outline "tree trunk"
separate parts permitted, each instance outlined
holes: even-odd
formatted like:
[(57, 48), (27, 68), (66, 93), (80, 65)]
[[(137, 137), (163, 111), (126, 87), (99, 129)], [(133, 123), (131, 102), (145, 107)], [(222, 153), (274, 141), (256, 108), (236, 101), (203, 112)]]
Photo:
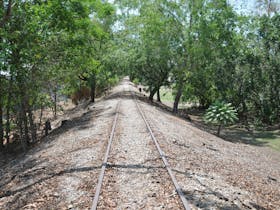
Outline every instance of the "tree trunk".
[(28, 116), (29, 122), (31, 133), (31, 142), (36, 142), (37, 137), (36, 133), (37, 135), (37, 131), (36, 126), (34, 122), (32, 111), (31, 110), (29, 105), (28, 108)]
[(42, 104), (40, 110), (39, 124), (38, 127), (40, 129), (42, 124), (42, 120), (44, 108)]
[(54, 95), (54, 117), (56, 120), (57, 114), (57, 89), (55, 86)]
[[(12, 15), (12, 5), (13, 1), (11, 0), (9, 0), (8, 3), (6, 11), (5, 10), (2, 19), (1, 17), (0, 24), (0, 28), (3, 28), (7, 22), (8, 22)], [(2, 1), (1, 0), (1, 4), (5, 4), (3, 3), (2, 2), (4, 1)]]
[(21, 113), (21, 120), (23, 124), (24, 128), (23, 137), (24, 135), (24, 142), (28, 143), (30, 141), (29, 134), (28, 122), (27, 115), (26, 107), (27, 105), (27, 96), (24, 96), (23, 94), (22, 98), (21, 111), (20, 109)]
[(24, 112), (23, 115), (24, 131), (24, 133), (25, 141), (28, 142), (30, 141), (29, 135), (28, 120), (26, 114), (26, 112)]
[(3, 122), (3, 97), (2, 92), (3, 94), (3, 87), (2, 89), (3, 84), (1, 76), (0, 78), (0, 94), (1, 92), (0, 97), (0, 150), (2, 150), (4, 146), (4, 130), (3, 125), (4, 127)]
[(208, 108), (210, 106), (210, 102), (203, 96), (200, 98), (199, 99), (199, 106), (204, 109)]
[(160, 87), (157, 91), (157, 101), (160, 102), (161, 102), (160, 93)]
[(221, 124), (218, 126), (217, 135), (220, 136), (220, 133), (222, 125)]
[(4, 146), (3, 141), (4, 143), (4, 136), (3, 121), (3, 109), (1, 99), (0, 100), (0, 150), (2, 150)]
[(97, 76), (93, 75), (90, 82), (91, 90), (90, 95), (92, 104), (93, 103), (95, 102), (95, 98), (96, 86), (96, 77)]
[(95, 94), (96, 88), (95, 81), (91, 86), (90, 96), (91, 98), (91, 102), (94, 103), (95, 101)]
[(19, 115), (19, 120), (18, 124), (20, 132), (20, 139), (21, 145), (23, 152), (26, 152), (26, 147), (27, 145), (25, 135), (23, 133), (23, 112), (21, 109)]
[(248, 112), (247, 114), (248, 111), (246, 103), (243, 98), (242, 100), (242, 113), (244, 120), (245, 125), (247, 130), (249, 130), (248, 115), (247, 116)]
[(151, 93), (150, 91), (149, 100), (152, 101), (153, 101), (153, 98), (156, 92), (157, 92), (157, 88), (153, 88), (155, 89), (152, 89)]
[(271, 11), (271, 0), (267, 0), (267, 13), (268, 17), (270, 17)]
[(178, 107), (180, 99), (182, 95), (183, 90), (183, 86), (184, 85), (180, 84), (177, 91), (173, 106), (173, 111), (174, 113), (178, 113)]
[(11, 78), (9, 82), (10, 83), (9, 86), (7, 103), (6, 112), (6, 131), (5, 135), (7, 143), (7, 145), (9, 144), (10, 140), (10, 113), (11, 105), (12, 93), (11, 89), (12, 91), (12, 83), (13, 79)]

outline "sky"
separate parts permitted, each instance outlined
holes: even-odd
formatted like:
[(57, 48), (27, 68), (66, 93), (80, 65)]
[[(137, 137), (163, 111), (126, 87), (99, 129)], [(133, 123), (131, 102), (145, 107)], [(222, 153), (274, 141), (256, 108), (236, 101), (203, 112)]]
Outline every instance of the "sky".
[(236, 10), (237, 11), (241, 13), (251, 13), (254, 9), (255, 8), (256, 0), (229, 0), (229, 2)]
[[(258, 0), (228, 0), (229, 3), (235, 8), (237, 12), (242, 13), (252, 13), (254, 11), (257, 1)], [(280, 5), (280, 0), (271, 0), (274, 2)], [(108, 0), (108, 2), (112, 3), (115, 1), (113, 0)]]
[[(257, 2), (261, 0), (228, 0), (229, 3), (235, 8), (237, 12), (242, 13), (247, 13), (258, 12), (254, 14), (261, 14), (266, 13), (266, 10), (265, 12), (263, 7), (262, 10), (256, 11), (257, 9), (258, 4)], [(271, 3), (276, 4), (276, 8), (280, 8), (280, 1), (280, 0), (271, 0)], [(268, 1), (266, 0), (262, 0), (262, 2)], [(280, 12), (280, 9), (279, 10), (278, 12)]]

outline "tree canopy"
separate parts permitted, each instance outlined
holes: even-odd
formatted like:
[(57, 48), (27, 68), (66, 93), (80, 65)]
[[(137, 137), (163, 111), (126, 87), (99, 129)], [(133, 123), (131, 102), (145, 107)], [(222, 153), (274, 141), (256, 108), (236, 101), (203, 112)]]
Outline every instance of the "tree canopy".
[(279, 3), (275, 1), (256, 1), (256, 8), (251, 8), (252, 13), (241, 13), (226, 0), (171, 1), (167, 0), (156, 0), (152, 1), (118, 1), (119, 7), (124, 11), (121, 16), (122, 28), (118, 33), (122, 36), (119, 44), (127, 58), (125, 66), (132, 78), (137, 77), (143, 84), (148, 86), (151, 100), (161, 86), (168, 86), (173, 89), (174, 97), (174, 112), (178, 111), (178, 101), (198, 102), (200, 106), (207, 108), (216, 101), (225, 101), (232, 104), (238, 111), (239, 116), (244, 120), (259, 123), (271, 124), (279, 122), (280, 103), (279, 98), (280, 91), (279, 68)]

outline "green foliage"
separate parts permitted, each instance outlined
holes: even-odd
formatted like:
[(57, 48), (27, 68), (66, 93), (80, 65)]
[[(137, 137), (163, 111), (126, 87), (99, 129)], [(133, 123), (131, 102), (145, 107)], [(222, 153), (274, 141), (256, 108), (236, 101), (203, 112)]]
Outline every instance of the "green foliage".
[[(107, 68), (109, 62), (103, 59), (108, 52), (106, 46), (111, 40), (111, 27), (114, 17), (114, 7), (110, 4), (100, 0), (88, 1), (67, 0), (63, 1), (59, 0), (51, 0), (49, 1), (15, 1), (11, 6), (11, 15), (4, 17), (8, 12), (8, 1), (1, 1), (0, 6), (0, 17), (1, 21), (0, 30), (0, 91), (1, 89), (0, 100), (1, 117), (0, 126), (0, 144), (3, 139), (3, 133), (5, 133), (5, 138), (9, 139), (10, 133), (22, 131), (20, 137), (24, 149), (27, 142), (36, 140), (37, 126), (33, 116), (34, 111), (41, 108), (48, 107), (56, 109), (57, 95), (64, 93), (70, 94), (78, 90), (83, 84), (93, 89), (105, 86), (115, 82), (117, 75)], [(2, 20), (5, 20), (5, 24), (2, 24)], [(2, 119), (6, 119), (4, 125)], [(12, 127), (14, 121), (16, 126)], [(84, 77), (85, 81), (80, 80)]]
[(137, 85), (141, 84), (140, 83), (138, 78), (134, 78), (136, 79), (133, 79), (133, 83)]
[(216, 125), (218, 125), (218, 135), (220, 134), (220, 130), (221, 126), (226, 126), (232, 124), (236, 121), (238, 120), (237, 113), (237, 112), (233, 106), (229, 103), (220, 102), (216, 102), (208, 108), (204, 117), (205, 122), (208, 123)]
[(120, 18), (122, 29), (116, 32), (118, 49), (114, 51), (118, 68), (128, 73), (132, 79), (137, 78), (143, 84), (147, 86), (152, 96), (161, 86), (172, 86), (175, 102), (181, 100), (193, 102), (199, 102), (200, 107), (209, 107), (216, 99), (231, 102), (236, 107), (243, 122), (260, 122), (264, 124), (274, 124), (280, 122), (280, 102), (279, 47), (280, 19), (276, 9), (270, 10), (275, 7), (268, 7), (265, 3), (260, 5), (268, 8), (261, 16), (250, 14), (240, 14), (225, 0), (207, 0), (174, 1), (158, 0), (153, 2), (149, 1), (117, 1), (124, 13)]
[(118, 41), (121, 42), (121, 50), (118, 50), (120, 56), (123, 58), (120, 64), (121, 68), (128, 72), (132, 79), (137, 78), (143, 85), (147, 85), (151, 93), (150, 98), (151, 100), (156, 92), (160, 87), (168, 84), (168, 78), (175, 65), (171, 63), (174, 61), (173, 57), (178, 46), (178, 36), (175, 34), (179, 34), (178, 25), (175, 20), (170, 14), (171, 10), (176, 9), (177, 4), (166, 1), (157, 1), (153, 2), (149, 1), (143, 1), (139, 2), (134, 2), (130, 4), (126, 2), (119, 3), (124, 7), (128, 6), (135, 8), (136, 12), (123, 17), (125, 29), (119, 32)]
[(216, 102), (207, 109), (204, 119), (208, 123), (219, 125), (226, 125), (224, 126), (234, 123), (237, 119), (238, 121), (237, 113), (234, 107), (229, 103), (220, 102)]

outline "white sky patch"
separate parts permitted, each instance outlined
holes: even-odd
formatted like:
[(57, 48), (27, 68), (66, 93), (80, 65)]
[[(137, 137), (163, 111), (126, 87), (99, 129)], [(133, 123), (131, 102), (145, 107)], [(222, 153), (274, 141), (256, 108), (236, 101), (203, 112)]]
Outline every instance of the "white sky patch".
[(255, 8), (256, 0), (228, 0), (228, 1), (238, 13), (244, 13), (242, 14), (246, 13), (245, 14), (251, 13), (253, 12)]
[(0, 76), (10, 76), (9, 72), (7, 72), (0, 70)]
[[(248, 14), (248, 15), (252, 14), (256, 14), (260, 15), (266, 13), (266, 9), (259, 7), (260, 5), (260, 0), (228, 0), (228, 1), (234, 8), (239, 14)], [(277, 7), (279, 8), (280, 6), (280, 0), (272, 0), (271, 3)], [(265, 2), (264, 0), (261, 2)]]

